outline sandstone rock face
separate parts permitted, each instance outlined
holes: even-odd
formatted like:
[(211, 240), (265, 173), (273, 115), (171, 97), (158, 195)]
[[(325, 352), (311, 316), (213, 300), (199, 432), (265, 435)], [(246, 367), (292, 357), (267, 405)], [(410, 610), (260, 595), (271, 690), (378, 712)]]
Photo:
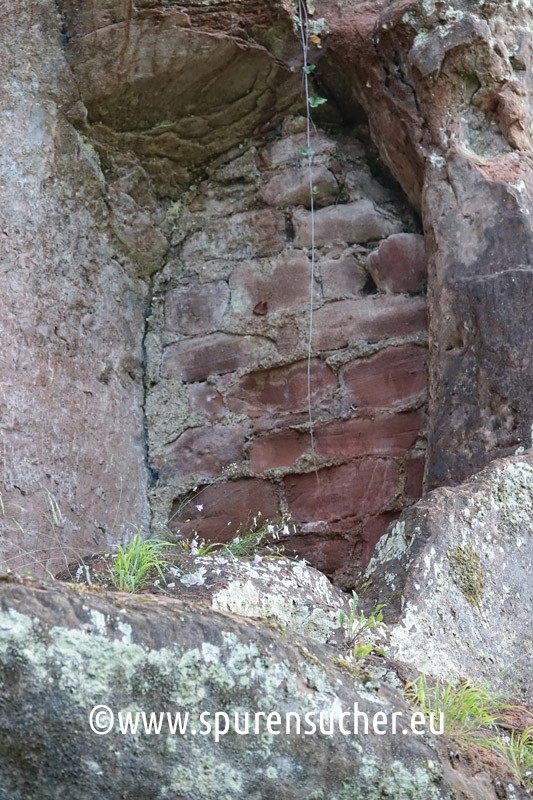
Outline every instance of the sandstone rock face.
[[(327, 50), (320, 63), (320, 77), (345, 108), (359, 102), (368, 115), (373, 137), (386, 163), (414, 203), (421, 208), (429, 268), (430, 337), (431, 341), (428, 476), (429, 486), (459, 482), (499, 455), (509, 455), (519, 446), (531, 446), (533, 375), (533, 326), (529, 300), (532, 284), (532, 247), (533, 173), (531, 114), (532, 9), (529, 3), (482, 3), (460, 0), (450, 5), (433, 2), (345, 2), (340, 9), (333, 0), (323, 0), (316, 11), (328, 21)], [(378, 269), (379, 254), (369, 256), (369, 271)]]
[(387, 621), (394, 625), (390, 635), (393, 655), (442, 677), (465, 675), (494, 685), (503, 684), (513, 692), (532, 698), (531, 663), (533, 655), (531, 612), (533, 601), (532, 563), (533, 541), (533, 454), (496, 461), (472, 480), (459, 487), (436, 490), (404, 513), (379, 542), (364, 576), (364, 591), (370, 601), (387, 602)]
[[(158, 579), (159, 590), (167, 597), (173, 597), (204, 606), (210, 606), (213, 610), (265, 621), (319, 642), (332, 644), (341, 649), (345, 638), (339, 623), (339, 610), (349, 614), (348, 594), (333, 586), (325, 575), (310, 567), (303, 560), (284, 557), (281, 550), (285, 533), (276, 539), (276, 545), (259, 548), (253, 557), (240, 557), (220, 549), (212, 551), (206, 555), (168, 551), (171, 561), (162, 568), (163, 580)], [(74, 563), (60, 577), (73, 583), (91, 585), (94, 573), (94, 559), (81, 565)]]
[[(392, 675), (381, 667), (366, 685), (340, 669), (331, 660), (336, 651), (292, 632), (290, 638), (259, 623), (174, 600), (151, 602), (123, 596), (108, 597), (52, 582), (5, 579), (0, 584), (0, 776), (3, 794), (11, 800), (52, 800), (65, 792), (91, 800), (121, 797), (151, 800), (167, 796), (205, 799), (276, 798), (282, 788), (287, 797), (337, 800), (397, 797), (403, 800), (451, 800), (466, 791), (476, 800), (525, 800), (526, 794), (506, 780), (497, 786), (487, 773), (465, 774), (439, 754), (436, 738), (415, 736), (407, 727), (404, 735), (363, 734), (363, 722), (358, 736), (340, 734), (334, 721), (334, 735), (304, 735), (305, 717), (300, 734), (285, 734), (287, 712), (312, 715), (307, 719), (329, 728), (329, 714), (336, 721), (344, 711), (373, 715), (382, 711), (381, 726), (394, 712), (411, 713), (398, 690), (377, 675)], [(163, 715), (160, 734), (120, 733), (127, 712)], [(240, 735), (233, 730), (236, 712), (240, 731), (245, 730), (247, 713), (253, 731), (256, 713), (280, 715), (270, 718), (272, 734), (261, 726), (259, 734)], [(166, 713), (174, 725), (179, 711), (186, 733), (170, 733)]]
[[(145, 284), (136, 275), (146, 267), (125, 251), (106, 197), (106, 183), (98, 156), (90, 144), (67, 122), (61, 108), (76, 101), (77, 90), (61, 51), (59, 22), (54, 2), (3, 3), (1, 8), (0, 89), (3, 141), (0, 163), (1, 229), (0, 233), (2, 354), (0, 361), (1, 406), (0, 421), (1, 465), (0, 562), (15, 569), (30, 568), (52, 572), (76, 553), (107, 547), (124, 535), (127, 519), (140, 526), (149, 522), (143, 426), (143, 365), (142, 342), (148, 292)], [(160, 234), (147, 212), (141, 229), (147, 240), (142, 259), (161, 264)], [(114, 208), (135, 220), (134, 211), (118, 197), (113, 200)]]

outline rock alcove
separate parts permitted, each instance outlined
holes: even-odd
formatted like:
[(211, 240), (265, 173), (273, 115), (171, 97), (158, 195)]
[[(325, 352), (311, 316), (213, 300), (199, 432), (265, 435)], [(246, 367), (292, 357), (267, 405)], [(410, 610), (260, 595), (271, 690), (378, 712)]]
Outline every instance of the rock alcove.
[[(311, 454), (307, 414), (307, 336), (310, 302), (310, 222), (308, 180), (300, 149), (304, 140), (301, 57), (292, 4), (131, 2), (65, 2), (40, 17), (31, 3), (21, 13), (37, 38), (29, 49), (14, 36), (6, 67), (19, 77), (6, 88), (14, 147), (31, 127), (24, 199), (18, 203), (16, 163), (4, 172), (13, 202), (6, 214), (5, 236), (9, 257), (20, 269), (11, 273), (5, 331), (24, 346), (5, 357), (6, 385), (12, 385), (3, 422), (8, 563), (19, 567), (32, 560), (50, 570), (51, 558), (105, 548), (122, 539), (132, 527), (170, 528), (223, 538), (251, 513), (290, 513), (299, 525), (292, 547), (347, 587), (390, 520), (421, 495), (427, 432), (427, 487), (461, 481), (492, 458), (530, 444), (529, 375), (524, 357), (532, 328), (522, 287), (530, 275), (529, 140), (519, 132), (527, 127), (527, 34), (521, 23), (485, 10), (477, 16), (466, 2), (451, 15), (434, 6), (362, 4), (323, 2), (314, 17), (322, 21), (321, 47), (313, 47), (315, 88), (330, 101), (314, 116), (317, 257), (313, 288), (311, 398), (317, 453)], [(422, 231), (417, 214), (423, 218), (430, 282), (429, 423), (425, 424), (426, 333)], [(39, 82), (32, 81), (44, 51), (48, 67)], [(33, 107), (17, 88), (26, 81), (37, 102)]]
[[(224, 541), (258, 512), (268, 519), (289, 513), (299, 532), (286, 545), (345, 585), (351, 585), (356, 567), (367, 562), (375, 542), (399, 511), (422, 494), (426, 368), (425, 252), (417, 217), (380, 161), (360, 105), (344, 116), (331, 90), (328, 108), (315, 116), (312, 134), (316, 256), (310, 362), (308, 358), (311, 290), (311, 219), (302, 77), (302, 59), (292, 17), (280, 8), (278, 30), (255, 8), (233, 29), (225, 6), (159, 7), (90, 10), (65, 2), (62, 13), (68, 41), (66, 56), (82, 97), (66, 113), (98, 153), (105, 179), (113, 231), (149, 288), (144, 339), (144, 405), (152, 526)], [(308, 417), (308, 367), (316, 450), (312, 453)], [(320, 76), (320, 50), (313, 45), (313, 54)]]

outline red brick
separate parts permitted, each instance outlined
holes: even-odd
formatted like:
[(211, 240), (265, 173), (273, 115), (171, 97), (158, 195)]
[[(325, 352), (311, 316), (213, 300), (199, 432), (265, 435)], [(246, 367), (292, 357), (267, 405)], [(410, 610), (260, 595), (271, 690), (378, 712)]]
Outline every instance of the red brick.
[[(244, 412), (252, 418), (261, 416), (266, 413), (287, 412), (295, 413), (303, 411), (307, 408), (308, 398), (307, 362), (301, 361), (290, 365), (252, 373), (244, 376), (229, 394), (228, 406), (231, 410)], [(333, 392), (337, 386), (337, 379), (332, 369), (317, 359), (311, 361), (311, 400), (314, 402)]]
[(424, 415), (420, 410), (395, 414), (378, 414), (373, 417), (363, 417), (335, 423), (316, 429), (316, 447), (319, 455), (345, 459), (368, 455), (381, 455), (394, 456), (403, 454), (415, 443), (424, 422)]
[(368, 276), (364, 268), (353, 255), (344, 253), (337, 258), (320, 259), (319, 268), (322, 279), (323, 295), (325, 299), (332, 300), (357, 297), (367, 282)]
[(196, 530), (200, 537), (223, 542), (233, 538), (239, 526), (247, 522), (260, 511), (264, 519), (275, 519), (279, 517), (279, 505), (275, 487), (266, 480), (244, 478), (208, 486), (198, 492), (194, 499), (183, 506), (179, 499), (174, 502), (169, 526), (172, 531), (179, 530), (185, 536), (191, 536)]
[(161, 372), (163, 378), (178, 378), (184, 381), (203, 381), (211, 375), (231, 372), (244, 367), (252, 368), (265, 356), (273, 351), (273, 346), (263, 338), (215, 333), (197, 339), (178, 342), (167, 346), (164, 351)]
[(405, 491), (405, 495), (412, 500), (417, 500), (421, 498), (423, 494), (423, 484), (425, 464), (425, 459), (421, 457), (422, 458), (414, 458), (406, 460), (405, 465), (406, 476)]
[(423, 236), (410, 233), (397, 233), (384, 240), (376, 250), (367, 257), (367, 268), (377, 286), (382, 290), (401, 293), (416, 293), (424, 290), (427, 282), (427, 261)]
[(310, 263), (306, 255), (298, 251), (287, 251), (274, 265), (266, 264), (259, 265), (246, 263), (236, 268), (231, 274), (230, 283), (232, 295), (232, 310), (241, 315), (250, 315), (260, 309), (263, 316), (271, 312), (309, 304)]
[(213, 386), (203, 383), (189, 385), (188, 390), (191, 412), (203, 412), (210, 421), (215, 421), (219, 420), (224, 416), (226, 411), (223, 399), (219, 392)]
[(322, 521), (327, 522), (349, 517), (359, 518), (380, 512), (398, 493), (399, 479), (398, 466), (390, 459), (363, 459), (340, 466), (322, 469), (315, 473), (289, 476), (285, 478), (286, 494), (290, 513), (297, 522)]
[(279, 253), (283, 249), (285, 242), (285, 221), (282, 213), (269, 209), (239, 213), (223, 219), (216, 219), (204, 229), (194, 233), (185, 241), (182, 251), (183, 258), (188, 259), (243, 259), (260, 258)]
[(240, 426), (219, 426), (214, 426), (194, 428), (185, 431), (170, 447), (166, 455), (165, 463), (160, 470), (166, 480), (175, 481), (189, 476), (202, 477), (211, 477), (219, 475), (225, 467), (231, 463), (240, 461), (242, 456), (248, 430)]
[(329, 350), (341, 348), (361, 342), (375, 342), (426, 330), (427, 326), (425, 298), (393, 295), (379, 295), (353, 300), (342, 300), (328, 303), (315, 312), (313, 344), (315, 350)]
[[(402, 225), (398, 222), (393, 222), (378, 211), (373, 202), (367, 199), (362, 199), (351, 203), (331, 206), (316, 211), (314, 215), (315, 245), (319, 247), (336, 243), (362, 243), (383, 238), (399, 230)], [(302, 247), (311, 247), (312, 240), (311, 236), (312, 226), (311, 212), (299, 209), (294, 212), (293, 217), (296, 244)]]
[(339, 192), (339, 186), (333, 174), (323, 165), (318, 165), (312, 168), (311, 181), (307, 170), (303, 170), (298, 167), (287, 169), (271, 178), (262, 191), (260, 196), (266, 204), (280, 208), (302, 205), (310, 208), (311, 190), (311, 183), (317, 190), (313, 197), (315, 207), (327, 206), (334, 202)]
[(416, 345), (406, 345), (398, 347), (390, 347), (367, 359), (354, 361), (342, 370), (341, 377), (344, 382), (347, 397), (359, 407), (392, 408), (405, 405), (416, 400), (427, 387), (427, 349)]
[(217, 281), (212, 283), (173, 288), (167, 293), (165, 301), (165, 329), (189, 335), (207, 333), (218, 327), (228, 306), (230, 294), (228, 284), (223, 281)]
[(250, 464), (253, 471), (259, 473), (269, 469), (292, 466), (298, 458), (310, 448), (310, 437), (306, 434), (291, 430), (287, 430), (260, 437), (255, 439), (250, 452)]

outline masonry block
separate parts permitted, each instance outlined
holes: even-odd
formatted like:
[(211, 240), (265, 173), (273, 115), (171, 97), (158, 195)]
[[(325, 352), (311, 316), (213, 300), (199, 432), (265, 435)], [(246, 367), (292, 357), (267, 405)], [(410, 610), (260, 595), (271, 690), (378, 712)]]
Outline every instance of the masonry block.
[(281, 251), (285, 243), (285, 220), (282, 213), (271, 209), (238, 213), (226, 218), (219, 219), (216, 224), (192, 234), (182, 245), (182, 259), (232, 259), (245, 260), (273, 255)]
[(249, 454), (251, 467), (254, 472), (259, 473), (271, 469), (292, 466), (298, 458), (310, 448), (310, 438), (308, 434), (290, 430), (285, 430), (258, 437), (254, 441)]
[(309, 303), (310, 261), (303, 252), (289, 250), (273, 264), (242, 264), (233, 271), (230, 278), (231, 304), (233, 312), (243, 315), (254, 314), (264, 316), (271, 312), (305, 306)]
[(416, 293), (424, 291), (427, 281), (427, 259), (426, 255), (424, 237), (413, 233), (398, 233), (390, 236), (382, 242), (376, 250), (368, 256), (366, 266), (378, 288), (385, 291), (401, 293)]
[[(332, 206), (317, 210), (314, 215), (315, 245), (319, 247), (336, 243), (362, 243), (380, 239), (401, 230), (401, 222), (392, 221), (377, 210), (375, 206), (370, 200), (363, 199), (351, 203)], [(298, 208), (293, 215), (293, 221), (295, 232), (295, 241), (298, 246), (309, 248), (312, 242), (312, 221), (311, 212)]]
[(316, 311), (314, 317), (314, 326), (313, 347), (317, 350), (331, 350), (341, 348), (361, 342), (375, 342), (427, 330), (426, 307), (425, 298), (394, 295), (379, 295), (366, 297), (355, 300), (341, 300), (328, 303)]
[[(282, 138), (266, 146), (262, 151), (259, 158), (260, 167), (263, 169), (269, 169), (285, 165), (303, 162), (306, 157), (302, 157), (300, 149), (307, 146), (307, 136), (305, 132), (300, 132)], [(336, 149), (336, 143), (318, 130), (311, 133), (311, 146), (315, 155), (331, 155), (335, 153)]]
[(299, 167), (287, 169), (272, 177), (261, 192), (261, 197), (264, 202), (271, 206), (282, 208), (290, 206), (304, 206), (310, 209), (311, 201), (311, 186), (315, 187), (316, 191), (313, 195), (314, 208), (319, 208), (334, 203), (339, 191), (339, 186), (333, 174), (323, 165), (317, 165), (312, 168), (310, 177), (307, 169), (303, 170)]
[(306, 534), (289, 538), (285, 543), (286, 553), (294, 554), (304, 559), (313, 567), (330, 576), (349, 562), (353, 548), (353, 544), (346, 537), (325, 533), (319, 534)]
[[(308, 365), (305, 360), (285, 366), (251, 373), (242, 377), (235, 387), (228, 393), (228, 406), (231, 410), (245, 413), (253, 419), (267, 414), (284, 413), (293, 413), (305, 411), (308, 405)], [(323, 362), (314, 358), (310, 363), (311, 386), (311, 402), (313, 403), (333, 393), (337, 387), (337, 379), (333, 370)]]
[(187, 538), (197, 532), (200, 537), (224, 543), (234, 537), (240, 524), (245, 524), (260, 511), (263, 519), (278, 519), (280, 515), (278, 499), (275, 486), (268, 481), (254, 478), (242, 478), (237, 480), (213, 484), (201, 489), (194, 498), (184, 505), (182, 500), (178, 499), (174, 503), (169, 527), (174, 531), (178, 531)]
[(223, 374), (247, 367), (252, 368), (264, 358), (272, 355), (275, 351), (274, 345), (261, 337), (245, 336), (215, 333), (191, 340), (186, 340), (168, 345), (163, 354), (161, 372), (163, 378), (177, 378), (183, 381), (205, 381), (210, 375)]
[(425, 421), (424, 415), (420, 410), (395, 414), (377, 414), (370, 417), (362, 417), (334, 423), (316, 429), (316, 447), (319, 455), (345, 459), (368, 455), (396, 456), (405, 453), (415, 442)]
[(351, 362), (341, 371), (340, 376), (345, 388), (346, 395), (357, 407), (393, 408), (417, 401), (425, 390), (427, 385), (427, 348), (415, 345), (405, 345), (398, 347), (391, 347), (381, 351), (372, 357)]
[(352, 253), (342, 253), (336, 258), (321, 258), (319, 262), (319, 268), (322, 280), (324, 298), (330, 300), (350, 298), (356, 298), (364, 287), (368, 278), (367, 272)]
[(228, 307), (230, 294), (228, 284), (223, 281), (216, 281), (211, 283), (178, 287), (169, 290), (165, 299), (165, 329), (189, 335), (207, 333), (215, 329), (221, 321)]
[(202, 413), (211, 421), (215, 421), (219, 420), (225, 415), (226, 411), (223, 398), (214, 386), (206, 383), (193, 383), (188, 388), (188, 393), (191, 412), (198, 412)]
[(290, 513), (297, 522), (326, 522), (338, 520), (347, 517), (362, 517), (381, 512), (399, 491), (399, 471), (394, 461), (390, 459), (367, 458), (354, 461), (344, 465), (322, 469), (315, 473), (286, 476), (285, 481), (286, 495)]
[(215, 425), (189, 429), (182, 433), (168, 449), (165, 462), (160, 471), (162, 476), (171, 483), (193, 475), (199, 478), (203, 478), (219, 476), (224, 468), (241, 460), (248, 431), (245, 427), (236, 425), (232, 426)]

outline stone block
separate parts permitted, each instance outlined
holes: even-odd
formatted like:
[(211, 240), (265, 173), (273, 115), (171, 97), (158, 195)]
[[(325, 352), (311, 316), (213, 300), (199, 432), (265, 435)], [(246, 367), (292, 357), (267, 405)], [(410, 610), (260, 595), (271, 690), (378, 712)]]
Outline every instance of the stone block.
[(290, 206), (304, 206), (310, 209), (311, 199), (311, 184), (317, 190), (313, 197), (314, 207), (319, 208), (334, 203), (339, 192), (339, 186), (333, 174), (324, 165), (318, 165), (312, 168), (310, 181), (308, 170), (296, 167), (285, 170), (271, 178), (261, 192), (261, 197), (267, 205), (283, 208)]
[(424, 237), (420, 235), (411, 233), (399, 233), (390, 236), (382, 242), (376, 250), (368, 256), (366, 266), (378, 288), (385, 291), (400, 293), (417, 293), (425, 290), (427, 279), (427, 261)]
[[(300, 361), (289, 365), (251, 373), (242, 377), (228, 394), (228, 406), (231, 410), (243, 412), (252, 418), (275, 413), (295, 413), (305, 411), (308, 404), (308, 366), (306, 361)], [(313, 359), (310, 366), (311, 380), (311, 401), (314, 402), (334, 392), (337, 386), (337, 380), (334, 371), (320, 360)]]
[(177, 378), (183, 381), (204, 381), (211, 375), (231, 372), (242, 368), (255, 366), (264, 358), (274, 353), (274, 346), (263, 338), (215, 333), (193, 340), (187, 340), (171, 344), (166, 347), (163, 354), (161, 372), (163, 378)]
[(298, 251), (287, 251), (273, 264), (257, 264), (249, 263), (243, 264), (234, 269), (230, 277), (231, 301), (232, 310), (241, 315), (254, 314), (264, 316), (271, 312), (307, 305), (309, 301), (310, 264), (306, 255)]
[(426, 307), (425, 298), (388, 295), (380, 295), (353, 300), (341, 300), (328, 303), (316, 311), (314, 317), (314, 328), (313, 345), (316, 350), (331, 350), (345, 347), (362, 341), (371, 343), (427, 330)]
[(184, 505), (182, 500), (178, 499), (174, 502), (169, 528), (174, 531), (179, 530), (182, 535), (188, 537), (197, 532), (200, 537), (216, 541), (225, 542), (234, 537), (240, 525), (248, 522), (260, 511), (264, 519), (275, 519), (279, 517), (279, 505), (275, 486), (268, 481), (255, 478), (243, 478), (237, 480), (213, 484), (201, 489), (191, 501)]
[(217, 328), (221, 321), (228, 307), (230, 295), (228, 284), (224, 281), (216, 281), (211, 283), (172, 288), (168, 291), (165, 300), (165, 329), (188, 335), (207, 333)]
[(319, 263), (319, 269), (322, 279), (323, 295), (326, 300), (334, 300), (357, 297), (367, 282), (368, 276), (364, 268), (351, 253), (344, 253), (336, 258), (321, 259)]
[(361, 518), (370, 514), (376, 514), (383, 510), (399, 491), (399, 473), (397, 465), (390, 459), (368, 458), (350, 462), (344, 465), (322, 469), (317, 472), (285, 477), (286, 495), (290, 514), (298, 522), (328, 522), (348, 517)]
[(398, 347), (390, 347), (367, 359), (351, 362), (340, 373), (347, 397), (358, 407), (393, 408), (411, 403), (420, 398), (427, 386), (427, 348), (415, 345), (406, 345)]
[(189, 386), (188, 391), (191, 412), (199, 412), (205, 415), (211, 421), (215, 421), (220, 420), (226, 413), (223, 397), (214, 386), (206, 383), (197, 383)]
[[(352, 203), (333, 206), (317, 210), (314, 215), (315, 235), (315, 245), (319, 247), (327, 244), (342, 243), (364, 243), (369, 241), (381, 239), (401, 230), (401, 223), (397, 221), (392, 221), (379, 212), (370, 200), (363, 199)], [(299, 209), (293, 213), (293, 222), (295, 230), (295, 241), (298, 246), (311, 248), (311, 212)]]
[(335, 458), (351, 458), (368, 455), (389, 456), (402, 455), (414, 444), (424, 423), (425, 416), (420, 410), (395, 414), (380, 414), (370, 417), (356, 418), (341, 422), (336, 422), (316, 429), (316, 447), (319, 455)]
[(228, 258), (241, 260), (266, 257), (281, 252), (285, 242), (285, 221), (282, 213), (269, 209), (238, 213), (226, 218), (215, 219), (211, 225), (200, 231), (193, 233), (185, 242), (182, 249), (182, 257), (187, 260), (222, 259)]
[(203, 478), (219, 476), (223, 469), (231, 464), (241, 460), (248, 430), (241, 426), (230, 426), (217, 425), (189, 429), (182, 433), (168, 449), (165, 459), (160, 471), (162, 477), (167, 481), (172, 483), (187, 477), (192, 476)]
[(298, 458), (310, 448), (310, 438), (308, 434), (290, 430), (286, 430), (259, 437), (254, 440), (250, 453), (250, 464), (253, 471), (258, 473), (271, 469), (292, 466)]

